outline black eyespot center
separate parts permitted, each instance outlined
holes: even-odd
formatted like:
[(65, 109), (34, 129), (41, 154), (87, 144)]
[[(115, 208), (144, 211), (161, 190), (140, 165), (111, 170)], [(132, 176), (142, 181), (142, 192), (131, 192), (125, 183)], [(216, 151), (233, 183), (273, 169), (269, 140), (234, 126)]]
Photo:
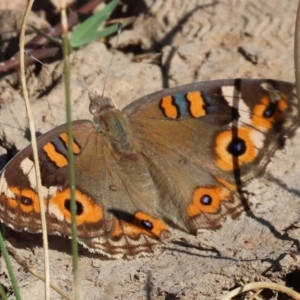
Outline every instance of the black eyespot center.
[(270, 118), (275, 114), (276, 108), (276, 104), (274, 103), (272, 103), (268, 106), (267, 106), (263, 113), (263, 117), (266, 118)]
[(245, 141), (242, 138), (236, 137), (232, 139), (232, 140), (227, 147), (227, 150), (231, 155), (235, 156), (239, 156), (245, 153), (246, 149), (246, 145)]
[(203, 205), (207, 206), (211, 205), (213, 200), (211, 196), (207, 194), (204, 194), (200, 199), (200, 203)]
[[(79, 216), (83, 213), (84, 210), (83, 207), (82, 203), (78, 201), (76, 201), (76, 215)], [(69, 211), (70, 213), (71, 211), (71, 203), (70, 199), (66, 199), (64, 203), (64, 205), (65, 209)]]
[(21, 204), (27, 206), (29, 206), (33, 205), (33, 201), (32, 199), (28, 197), (22, 196), (20, 200)]
[(153, 228), (153, 223), (148, 220), (141, 220), (141, 224), (144, 228), (148, 230), (152, 230)]

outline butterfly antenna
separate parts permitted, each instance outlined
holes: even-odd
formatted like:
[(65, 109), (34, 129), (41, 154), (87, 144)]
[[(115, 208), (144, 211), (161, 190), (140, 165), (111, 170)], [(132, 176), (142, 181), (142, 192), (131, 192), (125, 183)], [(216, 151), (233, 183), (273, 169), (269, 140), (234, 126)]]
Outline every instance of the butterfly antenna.
[[(109, 74), (109, 73), (112, 63), (118, 44), (119, 37), (122, 30), (122, 23), (120, 22), (117, 23), (118, 28), (116, 41), (115, 45), (112, 50), (112, 55), (110, 60), (106, 77), (105, 77), (102, 91), (102, 95), (100, 96), (104, 97), (104, 94), (107, 81)], [(116, 103), (112, 100), (115, 106), (116, 107), (117, 107)]]
[[(32, 59), (37, 62), (44, 66), (49, 70), (60, 75), (64, 76), (61, 72), (54, 69), (47, 65), (37, 58), (30, 54), (30, 51), (26, 50), (24, 50), (24, 54)], [(77, 81), (73, 79), (70, 79), (72, 82), (78, 85), (82, 88), (86, 90), (90, 91), (90, 89), (84, 83)]]

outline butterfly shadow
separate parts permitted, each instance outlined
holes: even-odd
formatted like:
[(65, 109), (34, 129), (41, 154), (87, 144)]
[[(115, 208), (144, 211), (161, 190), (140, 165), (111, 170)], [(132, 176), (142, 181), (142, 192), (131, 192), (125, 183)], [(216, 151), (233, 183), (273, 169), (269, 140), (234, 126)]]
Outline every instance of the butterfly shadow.
[[(8, 241), (11, 247), (8, 246), (8, 250), (13, 256), (17, 255), (15, 250), (17, 249), (21, 250), (28, 249), (25, 251), (29, 251), (33, 254), (35, 254), (35, 249), (43, 249), (43, 241), (41, 233), (32, 233), (24, 231), (16, 231), (8, 227), (3, 224), (0, 224), (1, 229), (3, 237)], [(66, 236), (52, 235), (48, 235), (48, 250), (55, 251), (72, 256), (71, 242), (70, 238)], [(109, 260), (108, 258), (99, 254), (93, 254), (79, 244), (78, 243), (79, 255), (84, 255), (82, 256), (94, 258), (93, 257), (103, 260)]]
[(283, 189), (289, 192), (290, 193), (291, 193), (300, 198), (300, 190), (292, 188), (289, 188), (283, 181), (278, 178), (274, 177), (272, 174), (268, 173), (267, 174), (268, 178), (270, 181), (275, 183)]
[[(164, 250), (174, 252), (180, 253), (184, 255), (194, 256), (200, 258), (207, 259), (209, 258), (213, 260), (223, 261), (227, 261), (232, 262), (232, 264), (245, 263), (256, 262), (267, 263), (270, 265), (260, 274), (267, 277), (269, 272), (274, 272), (280, 268), (280, 263), (286, 256), (291, 253), (283, 253), (279, 254), (276, 258), (264, 257), (260, 257), (245, 259), (246, 258), (241, 259), (233, 257), (223, 255), (219, 250), (213, 247), (210, 249), (207, 248), (207, 246), (203, 247), (200, 245), (194, 245), (186, 241), (175, 241), (169, 242), (175, 245), (186, 249), (181, 249), (177, 247), (164, 247)], [(211, 255), (206, 255), (190, 251), (187, 249), (209, 252), (214, 253)]]
[[(187, 255), (195, 256), (205, 258), (210, 258), (220, 260), (220, 259), (225, 260), (229, 260), (235, 262), (239, 262), (243, 261), (248, 262), (255, 261), (258, 259), (252, 259), (242, 260), (232, 257), (223, 255), (220, 250), (213, 246), (209, 246), (199, 242), (195, 245), (194, 243), (189, 241), (184, 238), (182, 238), (179, 240), (170, 241), (169, 245), (170, 244), (176, 245), (178, 247), (171, 247), (167, 246), (163, 248), (168, 251), (173, 251), (186, 254)], [(189, 249), (198, 251), (198, 253), (190, 251), (189, 250)], [(200, 252), (208, 253), (212, 253), (210, 254), (200, 254)], [(182, 248), (177, 248), (180, 247)]]
[[(25, 231), (16, 231), (5, 225), (1, 223), (1, 230), (4, 237), (15, 249), (27, 249), (42, 248), (43, 246), (42, 233), (32, 233)], [(72, 253), (71, 252), (71, 244), (69, 239), (65, 237), (56, 235), (49, 235), (48, 238), (49, 243), (48, 245), (49, 249), (68, 254)]]
[[(300, 253), (300, 241), (297, 239), (290, 237), (288, 232), (296, 227), (293, 225), (300, 220), (299, 218), (298, 220), (293, 223), (282, 231), (285, 233), (281, 234), (280, 232), (276, 231), (275, 227), (272, 225), (269, 227), (275, 237), (285, 241), (291, 241), (296, 248), (298, 253)], [(283, 189), (292, 194), (300, 198), (300, 191), (297, 189), (292, 188), (288, 188), (286, 184), (281, 180), (268, 173), (268, 178), (274, 183), (275, 183)], [(265, 219), (264, 222), (268, 222)]]
[[(274, 236), (275, 237), (283, 241), (287, 241), (292, 242), (292, 243), (296, 248), (299, 253), (300, 253), (300, 241), (297, 239), (290, 237), (289, 233), (287, 232), (292, 229), (293, 229), (293, 224), (292, 224), (285, 229), (283, 234), (279, 232), (271, 222), (261, 217), (257, 217), (251, 209), (250, 211), (246, 211), (246, 215), (250, 217), (261, 224), (267, 227)], [(275, 183), (280, 187), (290, 193), (298, 197), (299, 199), (300, 195), (300, 191), (296, 189), (290, 188), (288, 188), (286, 184), (278, 178), (275, 177), (269, 173), (267, 173), (268, 178), (271, 182)]]

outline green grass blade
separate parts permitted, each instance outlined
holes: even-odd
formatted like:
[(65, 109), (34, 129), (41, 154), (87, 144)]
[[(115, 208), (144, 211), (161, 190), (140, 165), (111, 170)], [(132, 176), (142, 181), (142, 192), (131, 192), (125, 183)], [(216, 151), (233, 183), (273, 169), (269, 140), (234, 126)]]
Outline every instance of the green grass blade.
[[(100, 40), (100, 39), (113, 34), (117, 32), (118, 30), (118, 24), (115, 24), (105, 28), (99, 32), (95, 32), (92, 36), (92, 34), (84, 37), (81, 42), (81, 46), (89, 43), (95, 40)], [(122, 28), (133, 22), (133, 18), (129, 18), (131, 19), (124, 20), (122, 23)]]
[(17, 300), (21, 300), (21, 298), (16, 278), (13, 271), (12, 267), (7, 250), (5, 246), (5, 243), (2, 234), (1, 229), (0, 232), (0, 250), (2, 253), (5, 263), (6, 264), (10, 279), (14, 292), (15, 297)]
[(82, 46), (87, 43), (98, 38), (97, 35), (99, 28), (109, 17), (117, 5), (119, 0), (113, 0), (102, 10), (92, 16), (76, 27), (73, 31), (71, 35), (70, 43), (71, 47), (76, 48)]
[(0, 282), (0, 299), (3, 300), (7, 300), (7, 297), (4, 289), (2, 284)]
[[(72, 150), (72, 147), (68, 147), (68, 174), (69, 182), (70, 194), (71, 224), (71, 229), (72, 237), (71, 241), (72, 249), (72, 263), (73, 267), (74, 289), (74, 300), (80, 299), (80, 283), (79, 270), (78, 251), (77, 234), (76, 211), (76, 202), (75, 191), (76, 187), (75, 168), (75, 161), (74, 154)], [(73, 129), (72, 125), (71, 104), (71, 95), (70, 78), (71, 76), (69, 56), (70, 52), (68, 37), (66, 17), (63, 22), (63, 15), (62, 13), (63, 35), (63, 40), (62, 49), (64, 60), (64, 67), (65, 89), (65, 97), (66, 113), (67, 125), (68, 145), (73, 145)]]
[(60, 46), (62, 45), (62, 41), (61, 40), (56, 38), (52, 38), (52, 37), (44, 33), (44, 32), (32, 25), (29, 25), (36, 34), (42, 36), (50, 42), (52, 42)]

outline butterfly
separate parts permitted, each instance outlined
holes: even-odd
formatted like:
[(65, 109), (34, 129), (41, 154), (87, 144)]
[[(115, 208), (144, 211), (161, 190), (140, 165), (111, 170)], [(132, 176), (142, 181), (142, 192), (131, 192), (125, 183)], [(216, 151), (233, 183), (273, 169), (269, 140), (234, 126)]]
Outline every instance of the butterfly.
[[(282, 146), (285, 138), (292, 135), (297, 127), (297, 99), (294, 85), (287, 82), (263, 79), (229, 79), (194, 83), (159, 91), (145, 96), (131, 103), (120, 112), (109, 98), (95, 95), (90, 97), (90, 111), (95, 120), (79, 120), (72, 123), (73, 143), (69, 145), (66, 124), (57, 127), (38, 138), (38, 151), (41, 174), (43, 200), (45, 204), (48, 233), (63, 235), (71, 235), (70, 191), (68, 172), (68, 148), (73, 152), (76, 182), (76, 222), (78, 230), (78, 242), (89, 250), (111, 258), (146, 256), (153, 253), (158, 245), (169, 236), (168, 225), (195, 235), (198, 229), (218, 229), (226, 216), (236, 216), (243, 210), (239, 192), (248, 181), (261, 175), (275, 150)], [(0, 220), (17, 231), (26, 230), (33, 233), (41, 231), (40, 210), (37, 193), (32, 148), (31, 144), (15, 156), (2, 171), (0, 177)]]

